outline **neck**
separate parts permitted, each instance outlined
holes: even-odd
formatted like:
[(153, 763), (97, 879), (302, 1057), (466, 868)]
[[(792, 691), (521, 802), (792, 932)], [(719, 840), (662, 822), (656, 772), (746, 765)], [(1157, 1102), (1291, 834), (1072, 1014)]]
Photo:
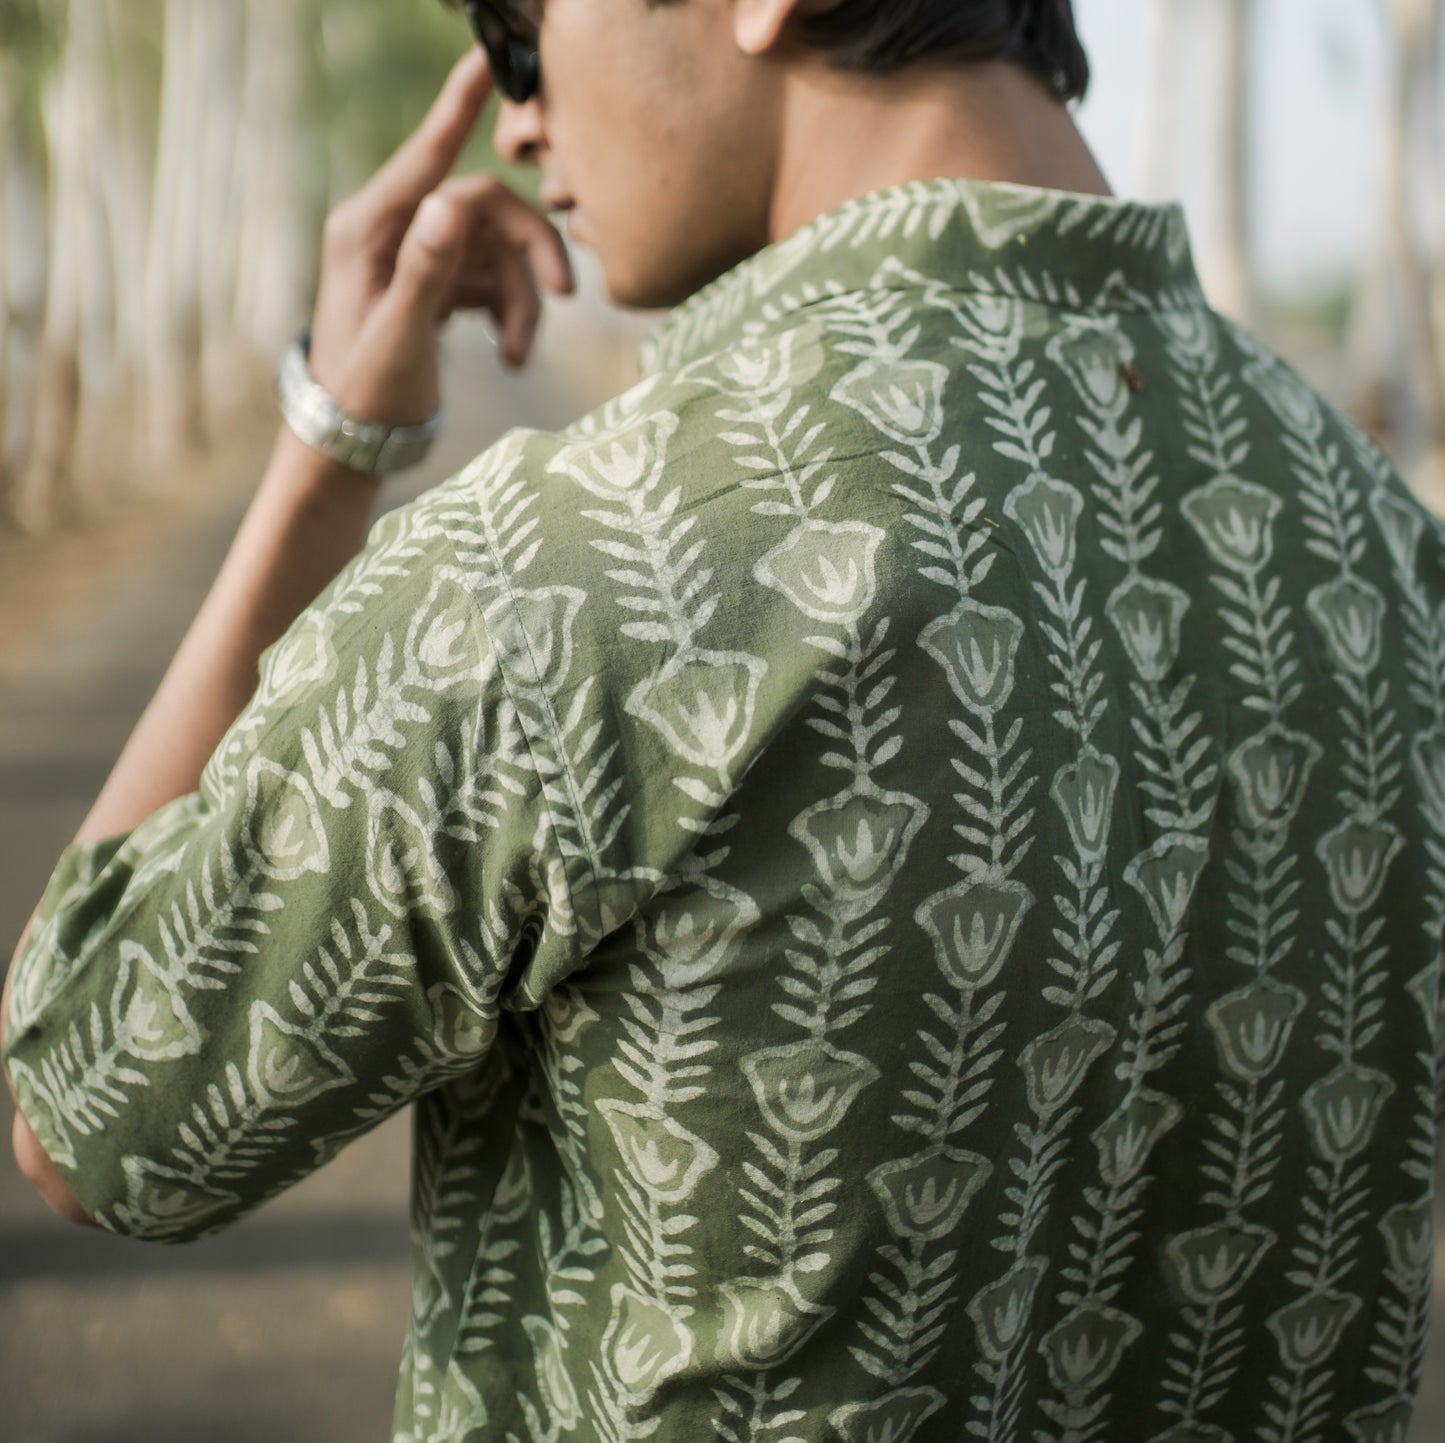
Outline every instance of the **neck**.
[(999, 61), (963, 65), (913, 66), (888, 77), (867, 76), (832, 70), (823, 63), (800, 66), (788, 78), (769, 226), (771, 240), (775, 242), (846, 201), (879, 189), (944, 176), (1006, 182), (1099, 195), (1110, 195), (1109, 186), (1067, 110), (1034, 75), (1015, 65)]

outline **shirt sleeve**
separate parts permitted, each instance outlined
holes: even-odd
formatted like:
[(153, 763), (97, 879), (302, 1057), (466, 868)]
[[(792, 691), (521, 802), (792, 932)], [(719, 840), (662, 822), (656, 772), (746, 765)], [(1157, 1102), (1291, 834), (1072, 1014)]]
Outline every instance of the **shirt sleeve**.
[(560, 976), (575, 962), (566, 876), (554, 862), (526, 742), (489, 640), (474, 576), (447, 542), (444, 504), (423, 502), (379, 522), (366, 551), (263, 658), (259, 690), (208, 764), (199, 792), (172, 802), (127, 836), (68, 849), (49, 884), (17, 973), (3, 1059), (27, 1120), (89, 1214), (108, 1229), (149, 1240), (178, 1242), (212, 1233), (325, 1162), (344, 1144), (421, 1094), (483, 1060), (514, 991), (535, 1006), (538, 969)]

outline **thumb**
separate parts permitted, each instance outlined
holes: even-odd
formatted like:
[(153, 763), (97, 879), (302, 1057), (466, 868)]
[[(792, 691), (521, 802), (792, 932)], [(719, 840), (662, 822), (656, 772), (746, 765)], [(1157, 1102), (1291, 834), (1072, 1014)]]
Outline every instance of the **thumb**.
[(435, 323), (437, 312), (461, 265), (466, 233), (466, 217), (458, 205), (440, 192), (432, 192), (421, 202), (397, 254), (396, 270), (390, 288), (394, 300), (417, 324), (429, 326)]

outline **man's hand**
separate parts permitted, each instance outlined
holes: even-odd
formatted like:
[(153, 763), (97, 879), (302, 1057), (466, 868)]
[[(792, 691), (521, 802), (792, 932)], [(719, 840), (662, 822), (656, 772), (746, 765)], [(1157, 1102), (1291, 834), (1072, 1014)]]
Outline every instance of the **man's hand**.
[(326, 223), (319, 297), (312, 332), (311, 372), (349, 412), (369, 421), (406, 426), (426, 421), (439, 404), (438, 332), (442, 323), (457, 309), (486, 309), (497, 319), (504, 359), (518, 367), (527, 360), (540, 316), (539, 285), (557, 293), (569, 293), (575, 284), (563, 241), (547, 218), (489, 175), (451, 175), (494, 87), (482, 51), (476, 48), (455, 66), (423, 124), (364, 187), (335, 208)]
[[(418, 424), (434, 413), (439, 397), (438, 332), (445, 319), (457, 309), (487, 308), (500, 323), (505, 357), (518, 366), (527, 358), (540, 310), (538, 284), (558, 293), (573, 289), (572, 273), (561, 238), (545, 217), (488, 176), (451, 176), (493, 86), (480, 48), (457, 64), (423, 124), (367, 185), (339, 206), (328, 221), (312, 347), (312, 373), (348, 410), (366, 420), (395, 425)], [(273, 461), (207, 601), (75, 840), (81, 843), (129, 831), (165, 803), (196, 788), (206, 761), (255, 688), (258, 658), (363, 544), (374, 493), (364, 478), (345, 473), (283, 430)], [(12, 1145), (22, 1171), (52, 1207), (73, 1221), (90, 1221), (17, 1106)], [(7, 1018), (14, 963), (0, 1005), (0, 1039)]]
[[(12, 1129), (12, 1149), (20, 1171), (52, 1209), (69, 1221), (94, 1226), (63, 1176), (45, 1151), (21, 1110), (18, 1096), (10, 1085), (15, 1114)], [(6, 974), (3, 991), (0, 995), (0, 1048), (3, 1044), (16, 972), (33, 924), (33, 920), (26, 926)]]

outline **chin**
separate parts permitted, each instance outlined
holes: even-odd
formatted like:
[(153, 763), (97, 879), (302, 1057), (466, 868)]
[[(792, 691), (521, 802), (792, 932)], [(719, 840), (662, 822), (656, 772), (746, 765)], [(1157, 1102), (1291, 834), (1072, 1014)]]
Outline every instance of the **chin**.
[(670, 282), (656, 274), (639, 276), (629, 274), (614, 278), (612, 273), (604, 269), (605, 286), (609, 299), (616, 305), (630, 309), (645, 310), (663, 310), (677, 306), (694, 294), (706, 281), (693, 284)]
[(607, 294), (613, 303), (630, 309), (659, 310), (677, 306), (752, 254), (756, 247), (707, 258), (695, 257), (691, 265), (680, 267), (676, 250), (670, 253), (666, 263), (637, 263), (623, 265), (599, 253)]

